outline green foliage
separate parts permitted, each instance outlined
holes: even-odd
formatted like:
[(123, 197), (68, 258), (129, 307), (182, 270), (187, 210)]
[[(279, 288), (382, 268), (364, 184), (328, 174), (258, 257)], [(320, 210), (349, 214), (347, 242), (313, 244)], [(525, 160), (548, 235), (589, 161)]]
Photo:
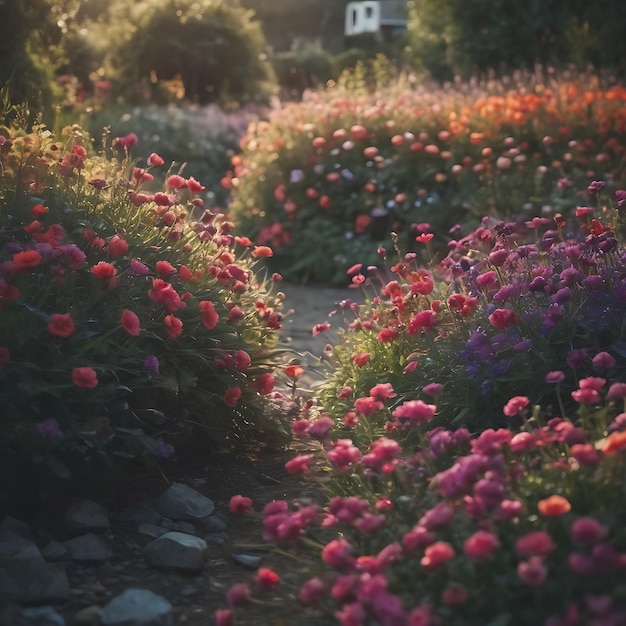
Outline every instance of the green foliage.
[[(273, 384), (272, 370), (278, 358), (276, 329), (280, 327), (280, 301), (271, 294), (271, 285), (254, 273), (255, 260), (245, 240), (235, 240), (230, 222), (207, 211), (194, 218), (202, 204), (200, 183), (177, 175), (166, 179), (162, 191), (148, 189), (152, 175), (129, 154), (137, 138), (131, 134), (104, 145), (100, 155), (88, 157), (89, 137), (77, 126), (67, 127), (58, 138), (40, 125), (29, 132), (15, 125), (0, 128), (2, 148), (0, 266), (0, 400), (4, 408), (0, 439), (3, 460), (15, 466), (23, 464), (67, 479), (74, 464), (113, 466), (116, 458), (165, 457), (173, 453), (168, 441), (206, 441), (206, 450), (231, 449), (257, 441), (280, 441), (284, 432), (265, 399)], [(156, 171), (163, 164), (157, 155), (151, 155), (145, 168)]]
[(108, 66), (125, 98), (132, 99), (155, 95), (155, 88), (160, 81), (180, 78), (184, 87), (184, 98), (203, 104), (215, 102), (225, 105), (235, 105), (251, 101), (266, 102), (275, 92), (275, 76), (264, 54), (265, 40), (258, 22), (252, 20), (252, 14), (240, 6), (238, 0), (205, 0), (198, 2), (183, 0), (170, 0), (163, 2), (147, 0), (134, 6), (132, 27), (128, 22), (121, 24), (120, 7), (113, 7), (112, 24), (117, 25), (117, 39), (109, 39), (112, 48), (108, 60)]
[(411, 0), (409, 4), (410, 20), (407, 36), (408, 57), (415, 67), (428, 70), (433, 78), (443, 81), (459, 74), (465, 78), (492, 69), (505, 72), (520, 68), (532, 68), (535, 63), (565, 65), (574, 63), (582, 70), (590, 63), (599, 68), (607, 68), (624, 72), (624, 45), (619, 33), (626, 15), (624, 4), (616, 0), (605, 0), (601, 3), (548, 1), (452, 0), (439, 1), (423, 0)]

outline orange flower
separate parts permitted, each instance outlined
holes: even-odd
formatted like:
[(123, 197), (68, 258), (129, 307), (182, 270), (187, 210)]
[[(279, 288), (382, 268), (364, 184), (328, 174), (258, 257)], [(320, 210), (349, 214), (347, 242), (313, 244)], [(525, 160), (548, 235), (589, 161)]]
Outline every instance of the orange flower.
[(290, 365), (285, 367), (283, 371), (288, 377), (296, 379), (304, 372), (304, 368), (299, 365)]
[(49, 209), (41, 204), (37, 204), (31, 209), (32, 213), (35, 217), (38, 217), (43, 215), (47, 213)]
[(137, 315), (132, 311), (128, 309), (123, 309), (121, 317), (121, 324), (125, 331), (132, 335), (137, 336), (140, 334), (140, 321)]
[(268, 246), (257, 246), (252, 250), (252, 255), (258, 258), (265, 257), (272, 257), (273, 253), (272, 249)]
[(611, 434), (607, 437), (604, 445), (601, 451), (606, 454), (611, 455), (615, 454), (625, 449), (626, 449), (626, 431), (618, 431)]
[(94, 275), (100, 279), (109, 279), (113, 278), (116, 274), (116, 268), (111, 263), (100, 261), (96, 265), (92, 266), (91, 271)]
[(97, 375), (94, 369), (90, 367), (80, 367), (76, 368), (73, 368), (71, 375), (72, 381), (76, 387), (85, 388), (93, 388), (97, 387), (98, 383)]
[(50, 317), (50, 321), (47, 327), (48, 331), (53, 335), (58, 337), (67, 338), (73, 334), (75, 327), (72, 318), (70, 314), (52, 314)]
[(567, 499), (558, 495), (553, 495), (538, 502), (538, 509), (541, 514), (547, 517), (557, 517), (563, 515), (571, 510), (571, 505)]
[(36, 250), (29, 250), (25, 251), (19, 252), (13, 256), (13, 269), (16, 271), (30, 270), (36, 267), (42, 261), (42, 257)]

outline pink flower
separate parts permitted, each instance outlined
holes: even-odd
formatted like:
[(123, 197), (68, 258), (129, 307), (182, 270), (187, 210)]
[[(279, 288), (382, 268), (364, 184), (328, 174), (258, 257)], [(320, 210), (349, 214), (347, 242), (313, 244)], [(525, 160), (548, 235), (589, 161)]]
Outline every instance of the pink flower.
[(235, 495), (230, 498), (229, 505), (229, 510), (234, 513), (240, 514), (244, 514), (251, 510), (252, 506), (252, 502), (251, 498), (240, 495)]
[(215, 626), (232, 626), (234, 622), (233, 621), (233, 615), (232, 610), (228, 609), (219, 609), (215, 611)]
[(548, 383), (558, 383), (562, 382), (565, 378), (565, 374), (561, 371), (557, 370), (555, 371), (548, 372), (545, 377), (545, 381)]
[(329, 323), (320, 323), (315, 325), (314, 325), (312, 329), (312, 336), (316, 336), (323, 332), (327, 331), (331, 326)]
[(176, 175), (171, 175), (166, 179), (165, 184), (168, 189), (178, 190), (187, 187), (187, 182), (182, 176)]
[(377, 335), (377, 340), (383, 343), (387, 343), (391, 342), (397, 338), (398, 334), (398, 330), (394, 328), (383, 328)]
[(234, 608), (243, 605), (250, 600), (250, 590), (247, 584), (243, 583), (236, 583), (230, 587), (226, 593), (227, 601), (230, 607)]
[(313, 454), (306, 454), (304, 455), (299, 455), (285, 463), (285, 467), (288, 473), (292, 474), (303, 473), (310, 473), (309, 464), (313, 457)]
[(546, 556), (556, 548), (556, 545), (549, 534), (543, 531), (535, 531), (526, 534), (518, 538), (516, 542), (516, 548), (518, 555), (522, 557), (541, 556)]
[(74, 323), (70, 314), (52, 314), (50, 317), (50, 321), (47, 326), (47, 329), (49, 333), (55, 336), (63, 338), (68, 338), (74, 333), (75, 327)]
[(330, 431), (333, 427), (334, 423), (332, 419), (326, 415), (323, 415), (310, 423), (308, 430), (308, 434), (315, 439), (322, 441), (327, 438)]
[(162, 278), (164, 278), (171, 275), (176, 274), (177, 271), (175, 267), (171, 265), (168, 261), (164, 260), (156, 261), (156, 266), (155, 266), (157, 274)]
[(426, 569), (431, 570), (435, 569), (449, 561), (455, 557), (455, 551), (450, 543), (443, 541), (438, 541), (426, 547), (424, 557), (420, 560), (420, 564)]
[(354, 560), (351, 555), (352, 547), (346, 539), (341, 538), (341, 539), (332, 540), (322, 549), (321, 556), (324, 563), (340, 571), (350, 570), (354, 564)]
[(383, 400), (393, 398), (397, 395), (393, 389), (392, 385), (389, 383), (382, 383), (376, 385), (370, 389), (369, 396), (378, 400)]
[(608, 529), (596, 519), (592, 517), (583, 517), (574, 521), (571, 526), (571, 538), (575, 543), (585, 545), (598, 543), (604, 539), (608, 533)]
[(570, 454), (580, 465), (590, 467), (596, 466), (600, 461), (600, 455), (593, 444), (588, 443), (586, 444), (575, 444), (570, 447)]
[(502, 410), (505, 416), (512, 417), (522, 412), (523, 409), (529, 405), (529, 399), (525, 396), (513, 396), (507, 403)]
[(443, 385), (439, 383), (433, 383), (426, 384), (423, 388), (423, 392), (428, 395), (435, 397), (439, 395), (443, 392)]
[(262, 373), (257, 379), (256, 386), (257, 390), (260, 395), (267, 395), (272, 392), (275, 382), (274, 376), (270, 373)]
[(412, 318), (407, 326), (406, 331), (408, 335), (416, 335), (423, 331), (428, 331), (432, 329), (437, 325), (438, 319), (437, 313), (434, 311), (429, 309), (427, 310), (421, 311)]
[(123, 309), (121, 317), (121, 324), (125, 331), (130, 334), (134, 336), (138, 336), (141, 330), (140, 325), (140, 321), (137, 315), (132, 311), (128, 309)]
[(406, 533), (404, 535), (402, 539), (402, 546), (405, 551), (410, 552), (420, 548), (424, 548), (435, 542), (435, 535), (420, 525), (416, 525), (413, 529)]
[(500, 547), (500, 543), (496, 535), (488, 531), (478, 530), (464, 542), (464, 551), (465, 555), (474, 560), (479, 561), (484, 561), (492, 558), (494, 554)]
[(318, 577), (314, 577), (303, 584), (298, 593), (298, 599), (300, 603), (306, 606), (313, 606), (323, 599), (327, 594), (326, 584)]
[(405, 402), (397, 407), (392, 414), (395, 417), (399, 419), (406, 419), (416, 423), (424, 423), (430, 420), (434, 417), (436, 411), (437, 405), (427, 404), (420, 400), (411, 400)]
[(163, 158), (161, 157), (156, 153), (151, 153), (147, 160), (148, 165), (151, 166), (161, 166), (165, 163), (164, 162)]
[(607, 352), (601, 352), (596, 354), (592, 360), (592, 364), (594, 369), (599, 372), (603, 373), (615, 367), (616, 363), (615, 359)]
[(199, 301), (199, 306), (202, 316), (202, 323), (209, 331), (215, 328), (219, 320), (219, 316), (215, 309), (214, 304), (210, 301)]
[(607, 401), (616, 401), (626, 399), (626, 383), (620, 382), (616, 382), (611, 385), (608, 390), (607, 395)]
[(369, 396), (368, 397), (358, 398), (355, 400), (354, 407), (357, 412), (366, 417), (368, 417), (377, 411), (384, 409), (384, 405), (381, 401)]
[(108, 249), (111, 256), (115, 258), (121, 257), (127, 253), (129, 249), (129, 245), (120, 235), (115, 235), (109, 239), (108, 245)]
[(266, 589), (273, 589), (280, 581), (280, 577), (276, 572), (269, 568), (260, 568), (257, 573), (256, 579), (257, 583), (261, 588)]
[(341, 472), (347, 471), (351, 465), (360, 461), (362, 454), (358, 448), (353, 443), (351, 439), (339, 439), (332, 442), (333, 448), (327, 452), (327, 458), (334, 468)]
[(535, 587), (543, 584), (547, 577), (547, 569), (542, 559), (537, 556), (533, 556), (528, 561), (522, 562), (518, 565), (517, 572), (519, 579), (527, 585)]
[(424, 514), (419, 521), (418, 525), (430, 531), (433, 530), (444, 528), (450, 525), (454, 517), (455, 511), (454, 506), (444, 502), (436, 505)]

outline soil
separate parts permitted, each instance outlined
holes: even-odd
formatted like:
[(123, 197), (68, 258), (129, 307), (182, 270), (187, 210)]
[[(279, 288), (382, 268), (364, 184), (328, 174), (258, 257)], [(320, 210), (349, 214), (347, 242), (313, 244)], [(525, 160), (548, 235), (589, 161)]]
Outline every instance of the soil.
[[(297, 453), (305, 452), (302, 443), (294, 442), (280, 449), (255, 449), (236, 457), (208, 458), (196, 451), (161, 466), (163, 477), (153, 472), (135, 476), (125, 494), (109, 505), (112, 526), (110, 535), (113, 557), (103, 564), (66, 564), (72, 592), (68, 602), (55, 607), (64, 617), (67, 626), (97, 622), (79, 621), (80, 610), (90, 607), (101, 607), (128, 587), (149, 589), (164, 597), (173, 605), (174, 624), (190, 626), (208, 626), (214, 623), (214, 610), (226, 607), (225, 591), (236, 582), (252, 582), (255, 574), (235, 560), (234, 554), (262, 556), (261, 566), (287, 572), (295, 566), (291, 556), (274, 552), (261, 536), (260, 511), (268, 501), (283, 499), (292, 502), (324, 502), (323, 494), (317, 483), (287, 473), (283, 464)], [(137, 532), (137, 524), (115, 521), (115, 508), (122, 509), (134, 499), (141, 500), (157, 496), (172, 482), (186, 483), (211, 499), (216, 505), (215, 518), (224, 522), (224, 529), (208, 533), (200, 527), (197, 534), (209, 541), (209, 560), (200, 574), (192, 575), (154, 569), (146, 564), (141, 551), (152, 539)], [(344, 298), (362, 299), (361, 291), (321, 286), (302, 286), (284, 283), (279, 286), (285, 295), (284, 318), (281, 340), (292, 352), (293, 357), (306, 366), (306, 373), (298, 385), (313, 385), (323, 377), (319, 365), (326, 345), (333, 342), (338, 328), (344, 327), (348, 321), (342, 314), (328, 316)], [(266, 626), (294, 623), (286, 613), (287, 607), (268, 592), (265, 604), (255, 604), (238, 614), (237, 625)], [(230, 497), (238, 494), (253, 498), (254, 511), (245, 515), (234, 515), (228, 511)], [(34, 529), (35, 538), (43, 544), (57, 533), (60, 521), (50, 518)], [(332, 328), (316, 337), (312, 337), (312, 326), (328, 321)], [(12, 620), (8, 612), (8, 621), (0, 623), (15, 626), (19, 623)]]

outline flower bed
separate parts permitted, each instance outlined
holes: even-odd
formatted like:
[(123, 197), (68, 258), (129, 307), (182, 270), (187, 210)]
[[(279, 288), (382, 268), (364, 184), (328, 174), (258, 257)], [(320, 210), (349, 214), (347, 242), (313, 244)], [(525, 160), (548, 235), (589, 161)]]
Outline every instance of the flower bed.
[(596, 77), (520, 75), (501, 82), (448, 85), (444, 88), (414, 83), (406, 78), (380, 89), (367, 90), (356, 79), (326, 91), (309, 94), (302, 103), (285, 105), (272, 113), (269, 120), (252, 125), (242, 143), (242, 153), (233, 158), (233, 171), (222, 181), (232, 192), (230, 211), (234, 221), (258, 243), (272, 245), (276, 252), (272, 263), (290, 279), (301, 281), (343, 282), (346, 269), (356, 263), (378, 264), (375, 249), (379, 244), (391, 251), (390, 232), (396, 232), (405, 251), (415, 250), (415, 237), (426, 224), (438, 236), (445, 252), (444, 236), (458, 224), (475, 227), (483, 214), (520, 219), (567, 210), (578, 203), (575, 191), (595, 179), (618, 175), (623, 165), (623, 139), (626, 128), (623, 87), (603, 87)]
[(2, 166), (0, 252), (0, 394), (4, 417), (0, 432), (2, 462), (9, 468), (23, 464), (39, 473), (69, 479), (71, 466), (91, 462), (102, 468), (121, 458), (165, 458), (174, 452), (173, 440), (183, 441), (201, 430), (207, 450), (232, 448), (247, 442), (280, 440), (284, 429), (267, 400), (272, 390), (281, 302), (272, 292), (272, 283), (255, 276), (256, 258), (269, 252), (232, 233), (233, 225), (224, 217), (203, 209), (200, 182), (174, 173), (165, 179), (163, 191), (149, 190), (154, 172), (163, 166), (163, 159), (154, 152), (143, 163), (130, 155), (137, 138), (132, 134), (113, 140), (110, 157), (88, 155), (90, 139), (75, 125), (56, 138), (42, 126), (26, 133), (24, 129), (3, 127), (0, 136)]
[[(265, 540), (292, 551), (299, 561), (291, 573), (260, 571), (253, 584), (241, 583), (227, 593), (228, 607), (217, 613), (217, 625), (234, 624), (251, 597), (282, 601), (282, 613), (310, 624), (452, 625), (471, 624), (620, 624), (626, 622), (626, 547), (623, 473), (626, 447), (624, 320), (626, 267), (621, 213), (626, 193), (619, 189), (600, 199), (603, 183), (596, 181), (586, 192), (586, 206), (552, 219), (537, 218), (524, 224), (485, 221), (478, 229), (455, 242), (445, 260), (421, 270), (413, 254), (401, 255), (388, 275), (361, 275), (359, 266), (351, 269), (352, 280), (376, 291), (366, 305), (341, 304), (355, 319), (334, 351), (328, 377), (291, 427), (296, 435), (321, 444), (322, 454), (301, 454), (286, 464), (288, 472), (310, 474), (321, 482), (328, 497), (327, 505), (280, 501), (265, 504), (260, 517)], [(254, 503), (233, 499), (233, 510), (253, 515)]]

